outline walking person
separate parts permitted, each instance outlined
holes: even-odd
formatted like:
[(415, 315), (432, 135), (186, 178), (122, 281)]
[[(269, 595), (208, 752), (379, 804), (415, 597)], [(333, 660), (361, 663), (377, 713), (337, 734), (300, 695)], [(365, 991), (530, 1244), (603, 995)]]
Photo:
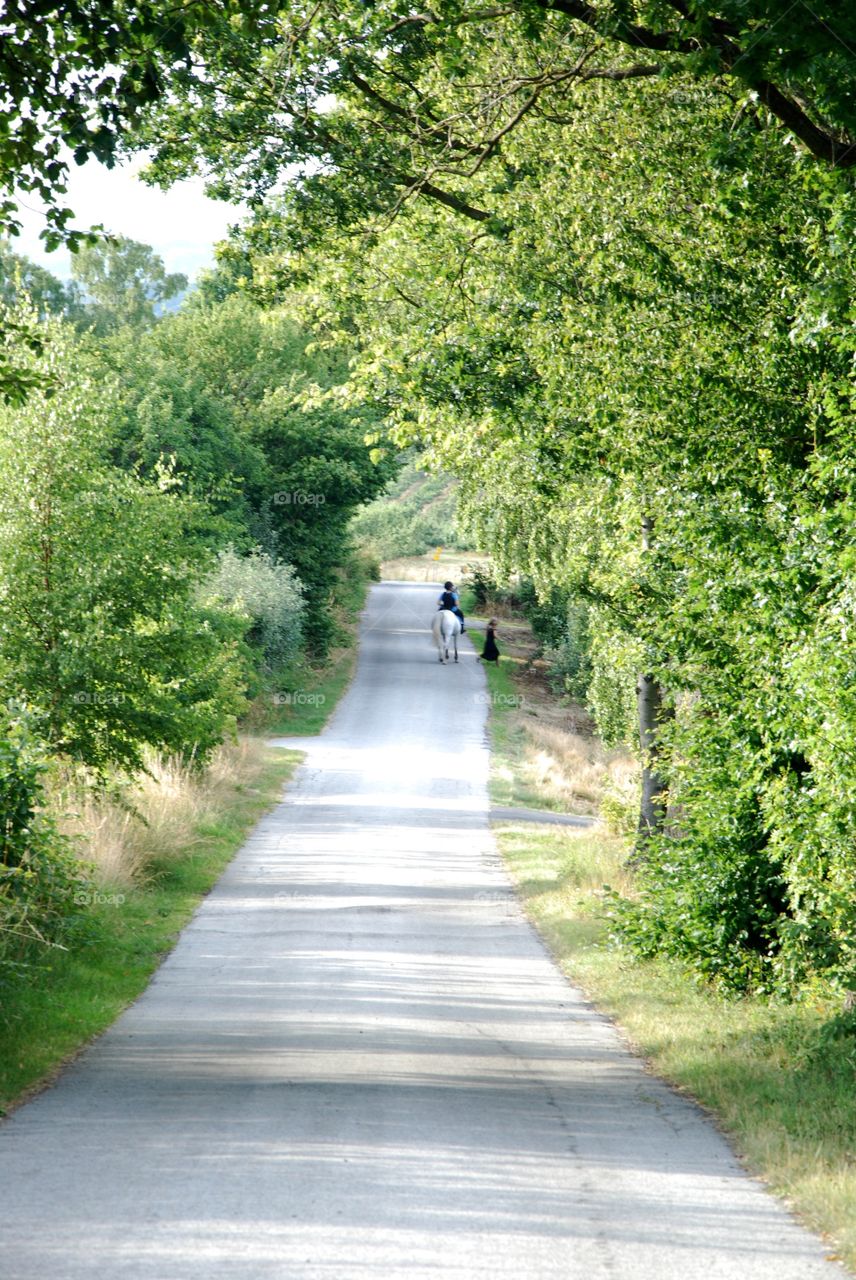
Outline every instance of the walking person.
[(496, 641), (497, 623), (497, 618), (491, 618), (488, 623), (486, 631), (486, 636), (482, 653), (479, 657), (479, 660), (498, 662), (500, 654)]

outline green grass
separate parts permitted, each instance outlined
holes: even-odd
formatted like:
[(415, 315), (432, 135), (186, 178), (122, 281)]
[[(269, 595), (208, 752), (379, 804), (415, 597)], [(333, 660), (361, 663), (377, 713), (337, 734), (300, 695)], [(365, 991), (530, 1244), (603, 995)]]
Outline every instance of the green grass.
[[(609, 943), (602, 886), (632, 891), (632, 874), (625, 866), (629, 846), (620, 838), (563, 828), (503, 824), (497, 828), (498, 843), (528, 913), (562, 968), (621, 1028), (657, 1073), (709, 1108), (748, 1167), (782, 1196), (808, 1226), (828, 1237), (831, 1253), (856, 1270), (856, 1037), (852, 1034), (829, 1035), (830, 1004), (819, 996), (789, 1005), (753, 998), (728, 1001), (695, 983), (674, 961), (641, 961)], [(491, 729), (496, 769), (514, 771), (514, 705), (494, 701)], [(491, 688), (507, 690), (490, 672)]]
[(322, 731), (341, 697), (349, 685), (356, 664), (356, 649), (349, 647), (336, 651), (327, 663), (318, 667), (305, 666), (295, 681), (291, 703), (277, 704), (265, 720), (265, 731), (275, 736), (313, 736)]
[[(527, 746), (527, 736), (519, 717), (514, 714), (517, 696), (513, 661), (501, 654), (498, 663), (483, 663), (493, 711), (489, 719), (488, 730), (491, 747), (489, 792), (492, 805), (503, 807), (527, 807), (545, 810), (558, 810), (556, 800), (526, 780), (522, 766)], [(468, 632), (478, 652), (482, 651), (485, 637), (483, 632), (474, 629)], [(462, 606), (466, 616), (470, 618), (468, 607), (472, 602), (465, 590), (462, 594)], [(473, 613), (472, 619), (479, 624), (487, 621)]]
[(0, 1107), (4, 1110), (51, 1077), (58, 1067), (92, 1037), (104, 1030), (143, 990), (205, 894), (209, 891), (259, 818), (279, 800), (283, 786), (302, 756), (297, 752), (265, 748), (255, 769), (234, 783), (216, 821), (207, 821), (188, 832), (190, 849), (170, 849), (169, 857), (151, 867), (146, 886), (123, 890), (110, 901), (91, 908), (85, 935), (67, 951), (55, 951), (23, 982), (8, 983), (3, 991), (3, 1015), (0, 1021)]

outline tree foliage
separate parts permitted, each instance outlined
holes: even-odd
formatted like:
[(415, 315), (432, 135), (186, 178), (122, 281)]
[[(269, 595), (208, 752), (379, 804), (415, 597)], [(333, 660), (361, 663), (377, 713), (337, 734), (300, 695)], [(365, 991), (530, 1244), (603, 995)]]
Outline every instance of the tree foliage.
[(187, 277), (180, 273), (168, 273), (160, 256), (149, 246), (125, 237), (115, 237), (80, 247), (72, 259), (72, 274), (85, 300), (84, 323), (102, 335), (126, 325), (137, 329), (153, 324), (164, 305), (177, 298), (187, 287)]
[(248, 643), (257, 649), (262, 664), (267, 673), (278, 674), (293, 664), (299, 655), (303, 633), (304, 609), (302, 586), (291, 566), (276, 561), (264, 551), (256, 550), (248, 555), (238, 555), (232, 546), (220, 550), (216, 566), (202, 586), (202, 598), (212, 605), (226, 608), (249, 620), (249, 628), (246, 636)]
[(178, 76), (145, 139), (155, 152), (154, 173), (165, 182), (201, 163), (220, 195), (261, 200), (277, 186), (284, 171), (301, 173), (296, 204), (307, 241), (323, 226), (347, 227), (371, 214), (391, 214), (416, 194), (488, 227), (502, 217), (493, 190), (482, 181), (486, 168), (503, 172), (503, 183), (515, 182), (515, 164), (506, 161), (509, 139), (534, 119), (559, 124), (585, 109), (598, 85), (646, 88), (655, 101), (663, 87), (699, 82), (721, 94), (727, 117), (718, 124), (723, 139), (734, 120), (762, 129), (773, 121), (818, 160), (842, 169), (856, 164), (856, 117), (851, 87), (856, 73), (856, 31), (845, 0), (833, 0), (820, 12), (799, 4), (783, 12), (767, 0), (736, 3), (579, 3), (575, 0), (521, 0), (488, 9), (476, 0), (446, 0), (422, 12), (405, 3), (327, 3), (275, 5), (199, 38), (194, 68)]
[(373, 460), (364, 436), (378, 425), (374, 412), (340, 404), (335, 395), (348, 373), (344, 344), (314, 351), (309, 331), (296, 322), (287, 305), (267, 312), (237, 292), (217, 304), (198, 299), (142, 336), (135, 331), (118, 335), (108, 346), (108, 358), (123, 387), (123, 426), (116, 436), (116, 461), (153, 476), (162, 457), (170, 457), (191, 492), (203, 499), (216, 516), (208, 540), (247, 551), (256, 545), (272, 557), (293, 566), (307, 593), (306, 636), (315, 651), (323, 654), (333, 634), (328, 597), (348, 551), (347, 525), (354, 510), (381, 490), (396, 466), (392, 459)]
[(241, 672), (233, 657), (241, 629), (223, 615), (199, 613), (193, 593), (204, 562), (204, 550), (192, 533), (197, 513), (165, 466), (150, 483), (112, 466), (107, 456), (115, 399), (71, 336), (56, 325), (47, 332), (43, 358), (53, 393), (32, 392), (23, 406), (0, 413), (0, 467), (4, 480), (0, 502), (0, 691), (4, 697), (25, 697), (52, 748), (100, 771), (113, 764), (139, 769), (143, 744), (203, 756), (220, 740), (240, 706)]
[[(18, 232), (18, 193), (35, 194), (45, 206), (47, 219), (44, 238), (49, 249), (63, 242), (76, 249), (87, 239), (86, 232), (70, 226), (74, 214), (65, 202), (70, 158), (78, 165), (92, 157), (112, 167), (121, 141), (139, 123), (142, 110), (162, 96), (171, 72), (192, 65), (192, 44), (204, 30), (227, 25), (235, 10), (229, 3), (173, 5), (154, 0), (123, 0), (107, 5), (95, 0), (8, 0), (0, 17), (0, 83), (3, 89), (0, 124), (0, 229), (5, 234)], [(265, 7), (248, 2), (240, 6), (246, 14)]]
[(26, 299), (37, 312), (39, 319), (44, 319), (49, 315), (76, 318), (80, 312), (81, 300), (77, 288), (71, 283), (67, 283), (54, 276), (51, 272), (14, 251), (9, 241), (0, 241), (0, 299), (5, 306), (12, 307)]

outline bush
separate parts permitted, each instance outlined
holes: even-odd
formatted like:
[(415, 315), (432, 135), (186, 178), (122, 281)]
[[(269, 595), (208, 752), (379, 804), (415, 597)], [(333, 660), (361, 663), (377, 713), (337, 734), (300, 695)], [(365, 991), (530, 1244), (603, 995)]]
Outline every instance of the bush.
[(638, 646), (623, 633), (610, 629), (607, 618), (594, 607), (590, 614), (590, 671), (587, 684), (587, 701), (599, 734), (606, 745), (638, 747), (638, 730), (636, 694), (636, 683), (640, 660)]
[(40, 955), (53, 946), (61, 945), (85, 914), (83, 907), (84, 872), (68, 841), (60, 835), (44, 810), (43, 777), (47, 767), (45, 753), (32, 732), (28, 717), (11, 712), (0, 729), (0, 972), (4, 980), (29, 966)]
[(608, 832), (612, 835), (627, 837), (634, 835), (638, 829), (640, 804), (640, 788), (637, 778), (626, 780), (611, 779), (605, 786), (599, 805), (599, 814)]
[(513, 585), (501, 585), (492, 566), (481, 563), (472, 563), (465, 566), (463, 572), (466, 584), (472, 592), (474, 599), (474, 608), (479, 611), (490, 611), (500, 606), (516, 608), (520, 607), (519, 589)]
[(250, 621), (246, 639), (260, 654), (263, 667), (268, 673), (280, 670), (296, 660), (302, 642), (305, 607), (301, 583), (292, 567), (276, 561), (268, 554), (257, 549), (245, 557), (237, 554), (232, 546), (220, 551), (216, 568), (206, 581), (201, 595), (206, 604), (220, 606), (246, 616)]
[(733, 720), (724, 729), (698, 700), (681, 706), (676, 722), (663, 732), (663, 745), (670, 759), (671, 829), (647, 841), (638, 868), (638, 895), (633, 901), (613, 903), (616, 932), (641, 955), (665, 954), (681, 959), (696, 975), (727, 992), (770, 991), (778, 984), (777, 971), (781, 942), (781, 923), (788, 911), (787, 888), (781, 856), (772, 842), (763, 804), (764, 774), (747, 735), (742, 750), (734, 751)]
[(592, 676), (591, 639), (589, 629), (589, 611), (583, 603), (568, 600), (565, 604), (563, 620), (564, 633), (555, 646), (546, 648), (544, 655), (548, 664), (548, 677), (554, 692), (566, 695), (580, 702), (586, 701)]

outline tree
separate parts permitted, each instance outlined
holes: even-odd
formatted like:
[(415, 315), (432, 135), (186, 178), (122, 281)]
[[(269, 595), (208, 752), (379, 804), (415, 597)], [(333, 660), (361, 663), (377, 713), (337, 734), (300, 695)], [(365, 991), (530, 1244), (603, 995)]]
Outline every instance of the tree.
[(0, 696), (26, 700), (52, 749), (102, 772), (111, 764), (132, 770), (141, 767), (143, 745), (204, 757), (219, 740), (241, 706), (240, 690), (246, 676), (235, 651), (244, 627), (223, 613), (199, 610), (194, 591), (210, 559), (194, 532), (199, 509), (181, 494), (167, 468), (148, 484), (111, 466), (107, 454), (114, 432), (115, 391), (67, 331), (53, 321), (46, 333), (43, 361), (52, 391), (34, 390), (21, 408), (0, 411)]
[(486, 166), (504, 171), (504, 183), (515, 181), (514, 167), (503, 163), (509, 138), (531, 119), (560, 124), (585, 106), (597, 84), (649, 85), (655, 102), (663, 83), (681, 87), (695, 79), (721, 93), (728, 110), (719, 127), (723, 138), (735, 119), (761, 129), (773, 120), (818, 160), (844, 170), (856, 164), (856, 109), (851, 89), (856, 72), (856, 34), (848, 5), (833, 0), (820, 15), (802, 4), (781, 12), (767, 0), (719, 3), (579, 3), (575, 0), (516, 0), (499, 8), (448, 0), (422, 12), (406, 4), (321, 2), (249, 14), (225, 35), (202, 36), (196, 48), (198, 73), (178, 78), (144, 139), (155, 150), (154, 176), (165, 183), (201, 164), (218, 194), (259, 202), (290, 172), (306, 236), (323, 224), (343, 227), (376, 214), (392, 215), (409, 199), (418, 195), (490, 228), (499, 214), (491, 190), (482, 183)]
[(0, 241), (0, 301), (10, 307), (27, 298), (36, 311), (40, 320), (50, 315), (75, 319), (80, 313), (80, 299), (78, 289), (71, 283), (63, 282), (46, 269), (14, 251), (8, 241)]
[(167, 273), (162, 260), (149, 246), (125, 237), (118, 237), (81, 247), (72, 259), (72, 274), (82, 289), (86, 302), (83, 319), (101, 336), (123, 326), (141, 328), (153, 324), (164, 304), (177, 297), (187, 286), (187, 277), (180, 273)]
[[(121, 139), (138, 124), (142, 109), (163, 95), (170, 72), (191, 66), (191, 43), (205, 27), (230, 20), (229, 5), (194, 3), (181, 7), (153, 0), (121, 0), (106, 6), (98, 0), (13, 0), (5, 5), (0, 20), (0, 83), (4, 93), (0, 114), (0, 233), (16, 233), (20, 228), (17, 216), (18, 192), (36, 194), (46, 207), (45, 239), (49, 249), (63, 242), (77, 249), (87, 234), (69, 226), (74, 213), (65, 203), (70, 152), (76, 165), (92, 157), (112, 167)], [(241, 7), (251, 13), (257, 7), (249, 2)]]
[(245, 554), (257, 545), (272, 558), (293, 565), (307, 592), (306, 638), (313, 650), (323, 654), (333, 633), (328, 597), (348, 554), (347, 522), (359, 505), (379, 493), (397, 465), (388, 457), (375, 461), (364, 437), (379, 426), (374, 413), (337, 404), (336, 388), (347, 379), (348, 365), (345, 346), (311, 350), (310, 335), (285, 307), (266, 312), (239, 291), (212, 305), (197, 297), (179, 314), (167, 318), (142, 336), (130, 332), (114, 336), (107, 347), (109, 361), (124, 390), (121, 430), (116, 435), (115, 460), (153, 478), (162, 457), (169, 457), (191, 493), (201, 497), (218, 518), (208, 523), (208, 543), (219, 547), (230, 541)]
[[(842, 800), (852, 782), (851, 643), (841, 630), (846, 612), (846, 519), (854, 490), (852, 368), (853, 200), (850, 179), (799, 157), (775, 135), (740, 125), (720, 144), (728, 104), (717, 92), (665, 84), (601, 86), (584, 111), (563, 121), (531, 119), (506, 141), (503, 161), (477, 175), (493, 202), (501, 232), (415, 202), (366, 229), (364, 207), (354, 209), (350, 235), (327, 223), (307, 242), (300, 192), (271, 207), (242, 236), (256, 287), (271, 296), (297, 278), (310, 278), (318, 319), (360, 333), (352, 393), (385, 415), (398, 445), (417, 438), (442, 467), (458, 474), (467, 517), (502, 565), (575, 591), (592, 606), (596, 690), (610, 666), (626, 681), (636, 668), (666, 689), (675, 720), (660, 720), (657, 745), (675, 822), (647, 844), (639, 904), (622, 918), (622, 927), (641, 949), (671, 950), (726, 987), (787, 985), (812, 972), (853, 985), (852, 927), (853, 817)], [(820, 742), (834, 707), (838, 768)], [(842, 653), (829, 677), (831, 645)]]

